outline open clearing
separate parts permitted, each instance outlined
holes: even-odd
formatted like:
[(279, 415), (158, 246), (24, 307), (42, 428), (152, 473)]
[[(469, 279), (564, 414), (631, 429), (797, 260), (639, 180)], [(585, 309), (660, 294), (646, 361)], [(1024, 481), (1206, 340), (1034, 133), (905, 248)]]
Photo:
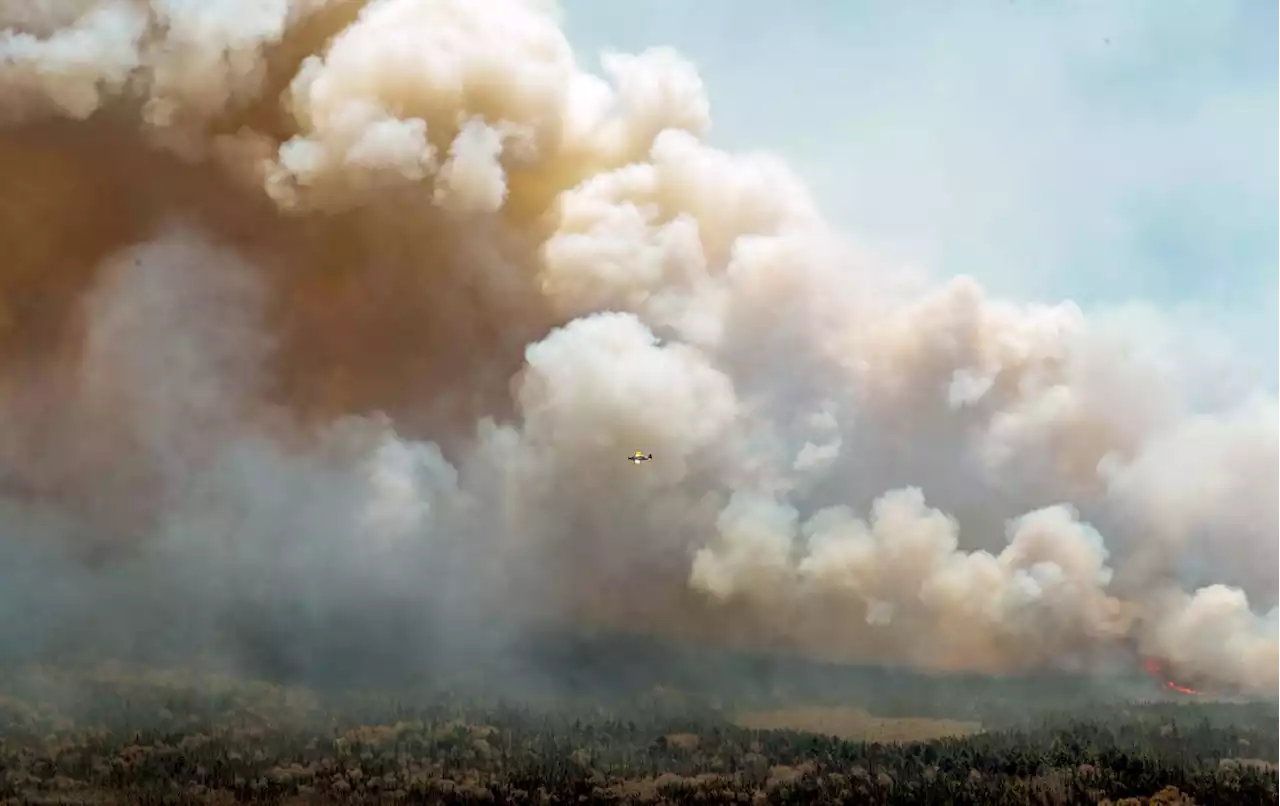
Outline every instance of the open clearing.
[(834, 736), (852, 741), (899, 742), (925, 741), (936, 738), (969, 736), (982, 731), (981, 723), (975, 722), (926, 718), (888, 718), (875, 716), (860, 708), (846, 707), (797, 707), (775, 710), (743, 712), (732, 717), (735, 724), (748, 729), (765, 730), (794, 730)]

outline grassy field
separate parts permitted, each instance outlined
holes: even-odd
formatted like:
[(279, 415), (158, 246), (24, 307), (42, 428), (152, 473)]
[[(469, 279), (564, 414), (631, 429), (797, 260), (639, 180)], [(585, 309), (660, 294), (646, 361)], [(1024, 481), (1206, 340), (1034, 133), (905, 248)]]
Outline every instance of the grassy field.
[(744, 712), (733, 715), (732, 720), (736, 725), (751, 730), (808, 732), (862, 742), (901, 743), (972, 735), (981, 731), (982, 727), (978, 722), (912, 717), (881, 717), (873, 715), (861, 708), (822, 706), (811, 706)]

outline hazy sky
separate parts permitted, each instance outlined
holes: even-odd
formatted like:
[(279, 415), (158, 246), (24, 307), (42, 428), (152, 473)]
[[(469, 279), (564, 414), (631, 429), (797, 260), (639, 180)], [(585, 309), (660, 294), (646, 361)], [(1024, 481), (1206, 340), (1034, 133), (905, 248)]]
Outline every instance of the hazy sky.
[(942, 273), (971, 273), (1000, 292), (1042, 300), (1072, 298), (1087, 308), (1149, 302), (1234, 336), (1276, 383), (1278, 242), (1277, 5), (1273, 0), (1136, 0), (839, 2), (771, 3), (760, 0), (650, 0), (625, 4), (564, 0), (565, 25), (581, 59), (595, 69), (600, 50), (672, 45), (698, 66), (712, 103), (712, 142), (733, 149), (766, 149), (782, 154), (808, 181), (827, 213), (849, 233)]

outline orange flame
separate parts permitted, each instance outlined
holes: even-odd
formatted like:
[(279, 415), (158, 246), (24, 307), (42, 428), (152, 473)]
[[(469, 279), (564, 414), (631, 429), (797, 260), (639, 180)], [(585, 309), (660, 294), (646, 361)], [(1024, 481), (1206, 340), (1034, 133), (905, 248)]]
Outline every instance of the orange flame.
[(1184, 686), (1180, 685), (1168, 678), (1161, 662), (1153, 658), (1149, 658), (1144, 661), (1144, 665), (1147, 671), (1154, 677), (1160, 680), (1165, 688), (1178, 693), (1188, 695), (1201, 695), (1203, 692)]

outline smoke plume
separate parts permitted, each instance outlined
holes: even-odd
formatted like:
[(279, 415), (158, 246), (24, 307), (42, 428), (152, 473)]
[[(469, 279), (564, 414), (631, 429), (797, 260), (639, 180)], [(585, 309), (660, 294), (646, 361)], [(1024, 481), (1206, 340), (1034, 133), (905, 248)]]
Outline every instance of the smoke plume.
[[(1162, 658), (1176, 674), (1267, 694), (1277, 689), (1278, 412), (1274, 394), (1212, 394), (1224, 382), (1198, 360), (1194, 336), (1137, 316), (1087, 317), (1073, 304), (1027, 305), (994, 299), (968, 277), (937, 281), (879, 265), (826, 224), (800, 181), (777, 159), (708, 147), (709, 105), (694, 67), (668, 49), (605, 57), (602, 79), (577, 64), (548, 4), (510, 0), (217, 0), (16, 0), (0, 8), (0, 595), (0, 648), (10, 654), (98, 644), (115, 652), (226, 651), (301, 666), (322, 655), (413, 663), (481, 648), (546, 622), (617, 627), (737, 645), (785, 647), (829, 658), (999, 672), (1096, 667), (1126, 652)], [(636, 448), (655, 456), (640, 466), (623, 461)]]

